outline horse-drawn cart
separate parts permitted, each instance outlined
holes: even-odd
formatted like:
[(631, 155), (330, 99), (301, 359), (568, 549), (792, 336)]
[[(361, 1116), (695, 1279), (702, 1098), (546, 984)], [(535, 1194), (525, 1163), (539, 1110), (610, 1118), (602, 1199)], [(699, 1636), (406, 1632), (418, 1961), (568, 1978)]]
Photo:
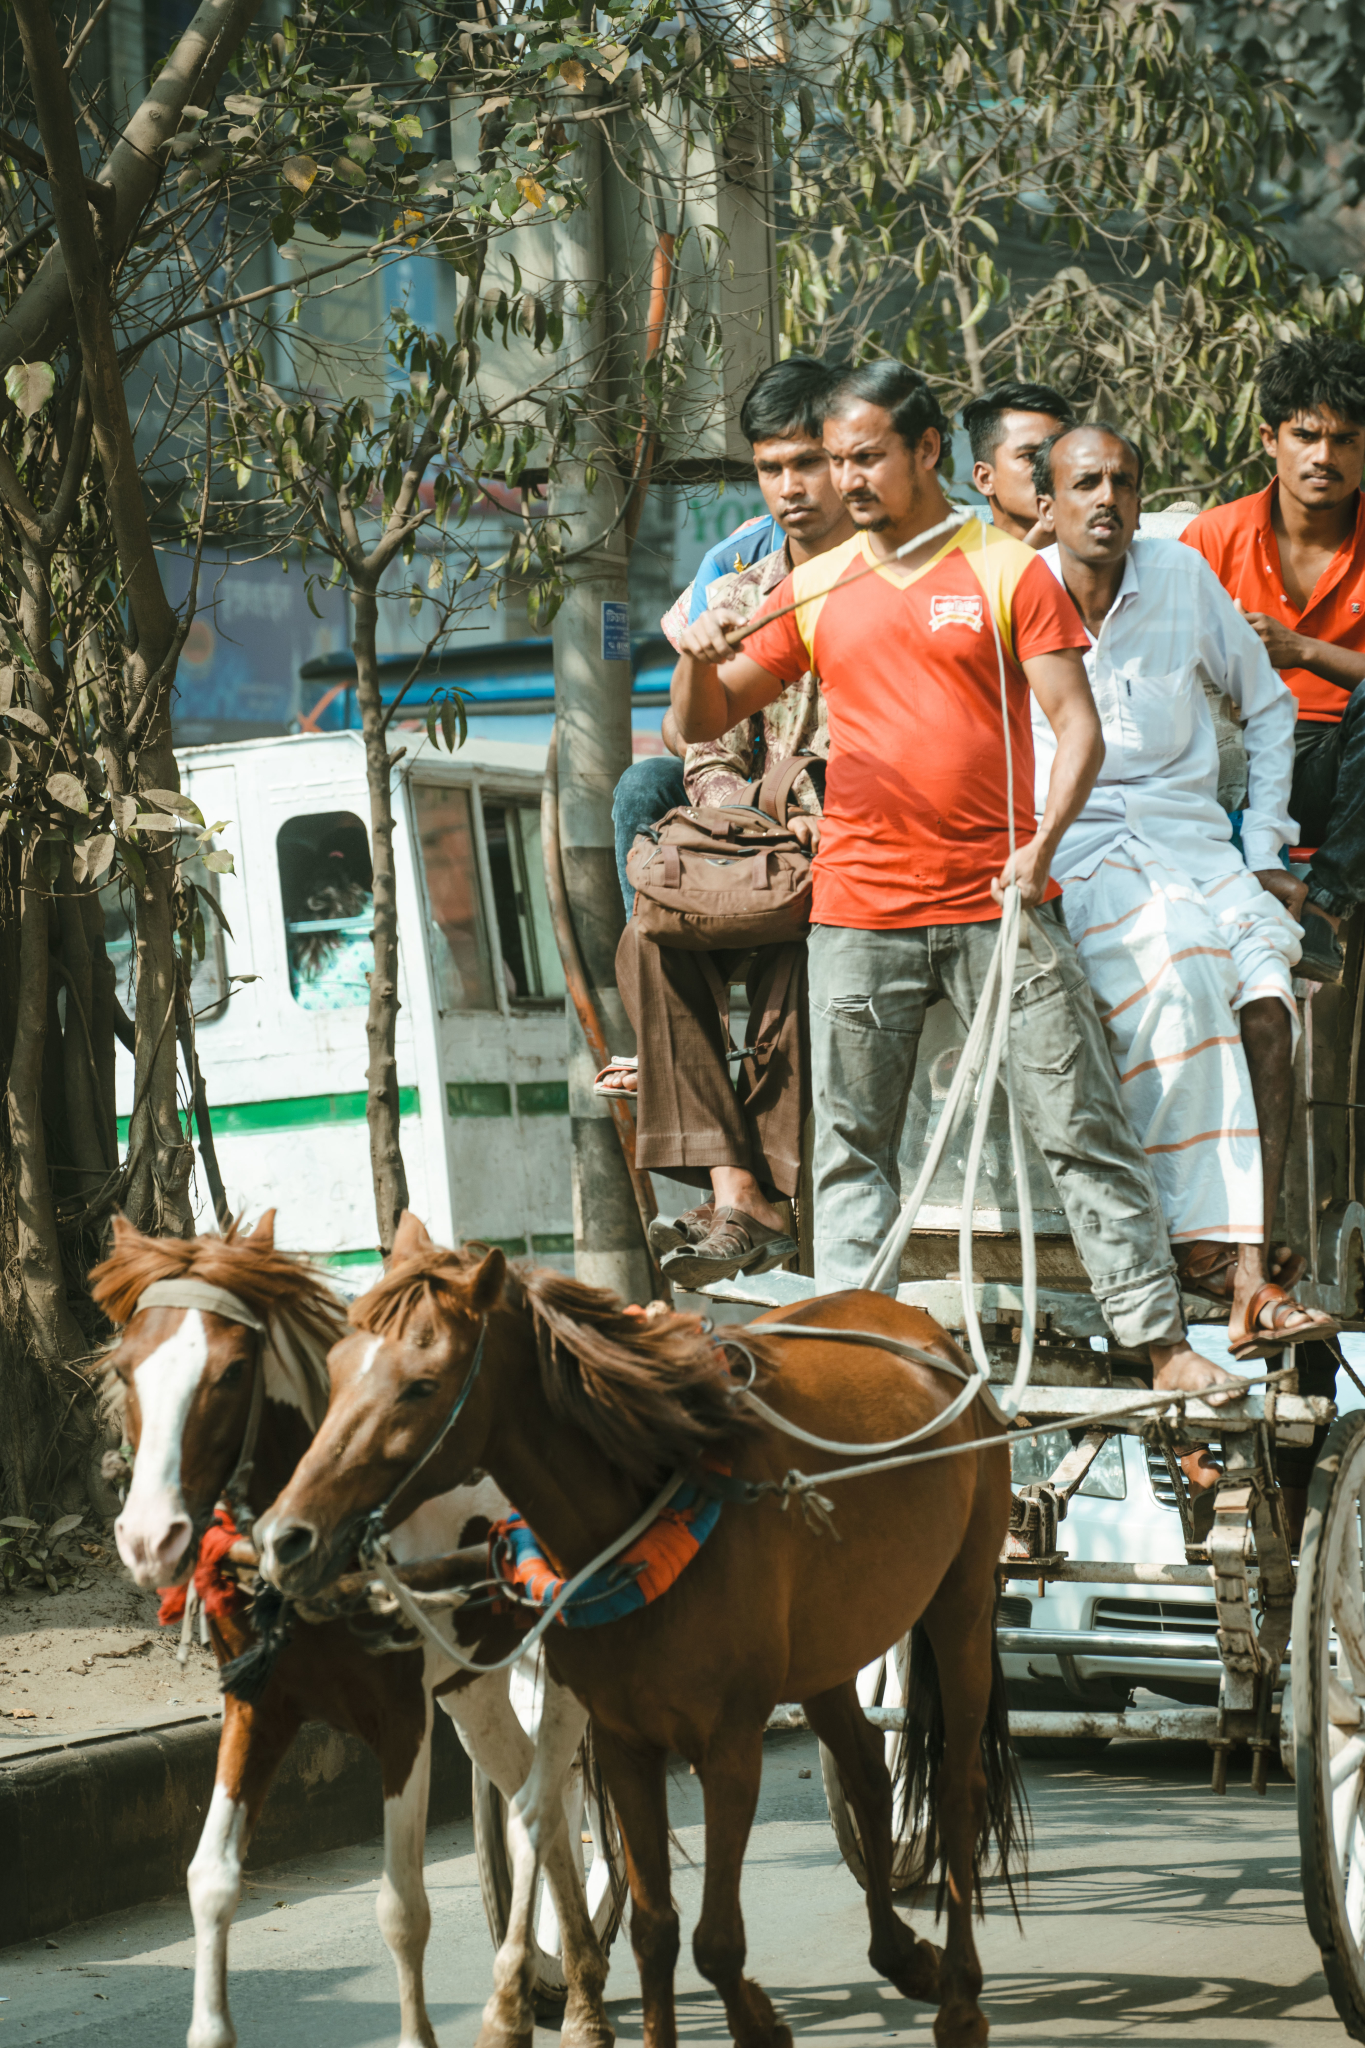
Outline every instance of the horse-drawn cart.
[[(1057, 1664), (1076, 1697), (1071, 1705), (1011, 1712), (1015, 1738), (1132, 1736), (1207, 1742), (1214, 1793), (1226, 1791), (1230, 1751), (1250, 1750), (1252, 1789), (1264, 1793), (1274, 1751), (1297, 1784), (1305, 1909), (1340, 2016), (1353, 2039), (1365, 2038), (1365, 1412), (1336, 1416), (1325, 1346), (1288, 1349), (1233, 1406), (1216, 1408), (1193, 1396), (1152, 1396), (1145, 1362), (1114, 1347), (1088, 1291), (1043, 1161), (1029, 1148), (1038, 1267), (1037, 1348), (1017, 1428), (1064, 1433), (1064, 1454), (1050, 1475), (1018, 1487), (1008, 1551), (1001, 1559), (1001, 1652)], [(1298, 1298), (1365, 1330), (1365, 1211), (1360, 1204), (1362, 1113), (1358, 1073), (1365, 980), (1365, 934), (1356, 922), (1342, 988), (1297, 984), (1304, 1025), (1291, 1149), (1275, 1236), (1302, 1248), (1310, 1262)], [(1019, 1204), (1013, 1189), (1005, 1110), (998, 1098), (989, 1121), (973, 1208), (975, 1277), (961, 1275), (958, 1237), (966, 1144), (946, 1156), (901, 1259), (899, 1296), (961, 1335), (966, 1292), (975, 1303), (995, 1379), (1013, 1380), (1025, 1307)], [(1139, 1443), (1161, 1465), (1179, 1514), (1182, 1556), (1158, 1562), (1068, 1555), (1066, 1509), (1115, 1435)], [(902, 1152), (902, 1176), (912, 1178), (932, 1138), (963, 1041), (947, 1004), (930, 1012)], [(1208, 1669), (1206, 1704), (1167, 1702), (1149, 1711), (1098, 1704), (1084, 1674), (1113, 1660)], [(809, 1280), (785, 1271), (708, 1288), (716, 1315), (728, 1319), (809, 1297)], [(902, 1720), (903, 1648), (862, 1675), (864, 1709), (894, 1747)], [(1112, 1625), (1049, 1629), (1046, 1590), (1067, 1584), (1093, 1588)], [(1181, 1456), (1210, 1444), (1221, 1467), (1208, 1534), (1197, 1534)], [(1278, 1467), (1287, 1451), (1315, 1457), (1301, 1542), (1294, 1554)], [(857, 1832), (832, 1768), (824, 1772), (835, 1834), (855, 1876), (861, 1867)], [(1212, 1324), (1226, 1314), (1209, 1301), (1186, 1298), (1190, 1322)], [(1137, 1596), (1130, 1625), (1113, 1628), (1117, 1591)], [(1217, 1625), (1202, 1636), (1179, 1618), (1199, 1611), (1212, 1609)], [(903, 1842), (897, 1876), (908, 1885), (918, 1874)], [(1147, 1633), (1135, 1622), (1144, 1607), (1154, 1615)], [(1030, 1601), (1010, 1597), (1010, 1588), (1037, 1590)], [(797, 1726), (800, 1713), (783, 1710), (777, 1721)]]

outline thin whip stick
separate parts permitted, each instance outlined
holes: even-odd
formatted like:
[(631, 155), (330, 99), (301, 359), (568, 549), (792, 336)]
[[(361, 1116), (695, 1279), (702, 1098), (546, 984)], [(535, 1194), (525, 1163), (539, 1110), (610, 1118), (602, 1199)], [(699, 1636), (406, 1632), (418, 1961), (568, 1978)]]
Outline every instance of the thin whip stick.
[(965, 508), (955, 506), (949, 516), (907, 542), (883, 560), (870, 563), (851, 575), (842, 577), (827, 589), (794, 601), (772, 612), (765, 612), (741, 628), (726, 633), (725, 638), (736, 648), (753, 633), (809, 604), (829, 595), (836, 588), (842, 590), (913, 552), (932, 541), (955, 530), (975, 515)]

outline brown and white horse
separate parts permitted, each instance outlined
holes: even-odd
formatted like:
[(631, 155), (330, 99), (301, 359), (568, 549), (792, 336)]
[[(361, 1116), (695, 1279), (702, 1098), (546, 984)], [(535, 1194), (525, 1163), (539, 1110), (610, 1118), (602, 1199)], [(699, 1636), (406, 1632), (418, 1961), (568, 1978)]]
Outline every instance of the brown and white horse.
[[(374, 1654), (344, 1620), (296, 1623), (255, 1705), (227, 1695), (213, 1798), (188, 1876), (196, 1939), (194, 2001), (187, 2048), (234, 2048), (227, 1992), (227, 1942), (248, 1843), (273, 1777), (304, 1721), (319, 1720), (364, 1739), (380, 1761), (384, 1798), (384, 1872), (377, 1904), (379, 1924), (398, 1971), (402, 2048), (436, 2048), (423, 1994), (423, 1957), (431, 1920), (422, 1875), (434, 1698), (449, 1713), (471, 1758), (509, 1800), (513, 1854), (528, 1804), (563, 1934), (567, 2002), (563, 2032), (575, 2048), (608, 2048), (613, 2037), (602, 2004), (607, 1964), (587, 1913), (579, 1849), (565, 1828), (564, 1785), (586, 1723), (584, 1710), (548, 1676), (535, 1750), (510, 1703), (507, 1673), (471, 1675), (430, 1647)], [(91, 1276), (96, 1299), (123, 1331), (109, 1362), (135, 1458), (131, 1487), (115, 1528), (119, 1552), (138, 1584), (149, 1589), (185, 1584), (217, 1504), (228, 1492), (245, 1523), (268, 1507), (314, 1439), (330, 1398), (324, 1356), (347, 1327), (342, 1307), (305, 1263), (274, 1248), (272, 1213), (248, 1236), (150, 1239), (116, 1218), (112, 1253)], [(476, 1479), (420, 1504), (391, 1540), (399, 1561), (445, 1554), (480, 1541), (508, 1505), (493, 1482)], [(525, 1623), (485, 1608), (457, 1609), (449, 1624), (464, 1655), (489, 1663), (515, 1649)], [(497, 1985), (487, 2016), (493, 2038), (530, 2042), (532, 2017), (525, 1971)], [(243, 1604), (212, 1614), (208, 1629), (220, 1664), (241, 1655), (254, 1641)], [(530, 1896), (516, 1905), (529, 1920)]]
[[(647, 1321), (606, 1294), (549, 1272), (507, 1272), (503, 1256), (442, 1252), (410, 1216), (400, 1225), (388, 1274), (351, 1311), (361, 1332), (331, 1353), (333, 1401), (319, 1435), (256, 1533), (265, 1574), (297, 1598), (328, 1579), (371, 1511), (435, 1444), (420, 1483), (434, 1490), (485, 1468), (517, 1504), (558, 1574), (578, 1574), (641, 1519), (671, 1474), (729, 1468), (716, 1526), (663, 1597), (603, 1626), (553, 1627), (545, 1638), (550, 1665), (591, 1710), (596, 1751), (625, 1834), (647, 2048), (674, 2048), (673, 1975), (680, 1937), (670, 1886), (664, 1766), (671, 1751), (688, 1758), (702, 1779), (706, 1827), (705, 1885), (694, 1959), (720, 1992), (740, 2048), (789, 2048), (791, 2036), (758, 1986), (745, 1978), (739, 1878), (759, 1787), (764, 1726), (776, 1704), (797, 1701), (836, 1760), (865, 1853), (872, 1964), (906, 1996), (935, 2004), (939, 2048), (975, 2048), (987, 2035), (971, 1921), (986, 1840), (993, 1833), (1005, 1871), (1018, 1836), (1002, 1679), (994, 1641), (996, 1568), (1010, 1512), (1008, 1453), (996, 1411), (978, 1398), (934, 1437), (935, 1448), (970, 1447), (909, 1469), (868, 1472), (831, 1488), (832, 1529), (780, 1508), (794, 1456), (791, 1440), (747, 1406), (721, 1352), (696, 1318), (667, 1314)], [(743, 1331), (768, 1403), (813, 1436), (873, 1447), (939, 1421), (960, 1389), (967, 1361), (929, 1316), (870, 1293), (814, 1299)], [(855, 1674), (914, 1629), (907, 1729), (909, 1811), (929, 1810), (927, 1867), (943, 1862), (948, 1927), (945, 1952), (918, 1940), (893, 1909), (890, 1885), (892, 1789), (880, 1740), (858, 1707)], [(849, 1460), (807, 1445), (795, 1455), (814, 1481)], [(874, 1340), (920, 1346), (944, 1367), (910, 1362)], [(780, 1341), (770, 1331), (783, 1318), (830, 1332)], [(840, 1329), (873, 1334), (873, 1345), (838, 1342)], [(734, 1498), (736, 1480), (758, 1492)]]

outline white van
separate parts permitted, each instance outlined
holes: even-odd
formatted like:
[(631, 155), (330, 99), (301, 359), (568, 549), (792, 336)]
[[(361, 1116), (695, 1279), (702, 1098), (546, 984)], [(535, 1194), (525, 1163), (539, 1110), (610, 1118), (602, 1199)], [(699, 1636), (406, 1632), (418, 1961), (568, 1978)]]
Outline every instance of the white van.
[[(234, 858), (234, 874), (195, 876), (214, 890), (226, 929), (208, 919), (206, 952), (192, 982), (199, 1054), (228, 1203), (235, 1212), (277, 1207), (280, 1240), (338, 1269), (377, 1267), (378, 1255), (365, 1108), (371, 863), (364, 753), (359, 732), (336, 732), (195, 747), (179, 753), (182, 786)], [(412, 1205), (442, 1243), (478, 1237), (571, 1271), (573, 1250), (564, 983), (546, 898), (539, 841), (544, 748), (479, 738), (451, 757), (406, 731), (407, 754), (393, 774), (401, 1000), (397, 1038), (403, 1148)], [(106, 892), (108, 939), (127, 1009), (133, 947), (114, 889)], [(117, 1090), (122, 1144), (132, 1103), (132, 1060), (121, 1049)], [(199, 1228), (213, 1228), (212, 1206), (201, 1171), (193, 1188)]]

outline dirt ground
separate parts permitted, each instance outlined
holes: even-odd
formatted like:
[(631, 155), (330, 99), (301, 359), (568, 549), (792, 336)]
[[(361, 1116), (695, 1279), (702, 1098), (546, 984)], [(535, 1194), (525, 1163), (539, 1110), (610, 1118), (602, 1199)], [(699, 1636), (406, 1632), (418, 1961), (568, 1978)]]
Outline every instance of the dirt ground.
[(177, 1661), (181, 1627), (157, 1627), (157, 1597), (134, 1588), (107, 1532), (96, 1529), (80, 1538), (81, 1582), (57, 1593), (26, 1587), (0, 1593), (0, 1748), (6, 1751), (27, 1741), (92, 1732), (160, 1715), (214, 1710), (219, 1702), (216, 1663), (211, 1652), (195, 1643), (183, 1668)]

